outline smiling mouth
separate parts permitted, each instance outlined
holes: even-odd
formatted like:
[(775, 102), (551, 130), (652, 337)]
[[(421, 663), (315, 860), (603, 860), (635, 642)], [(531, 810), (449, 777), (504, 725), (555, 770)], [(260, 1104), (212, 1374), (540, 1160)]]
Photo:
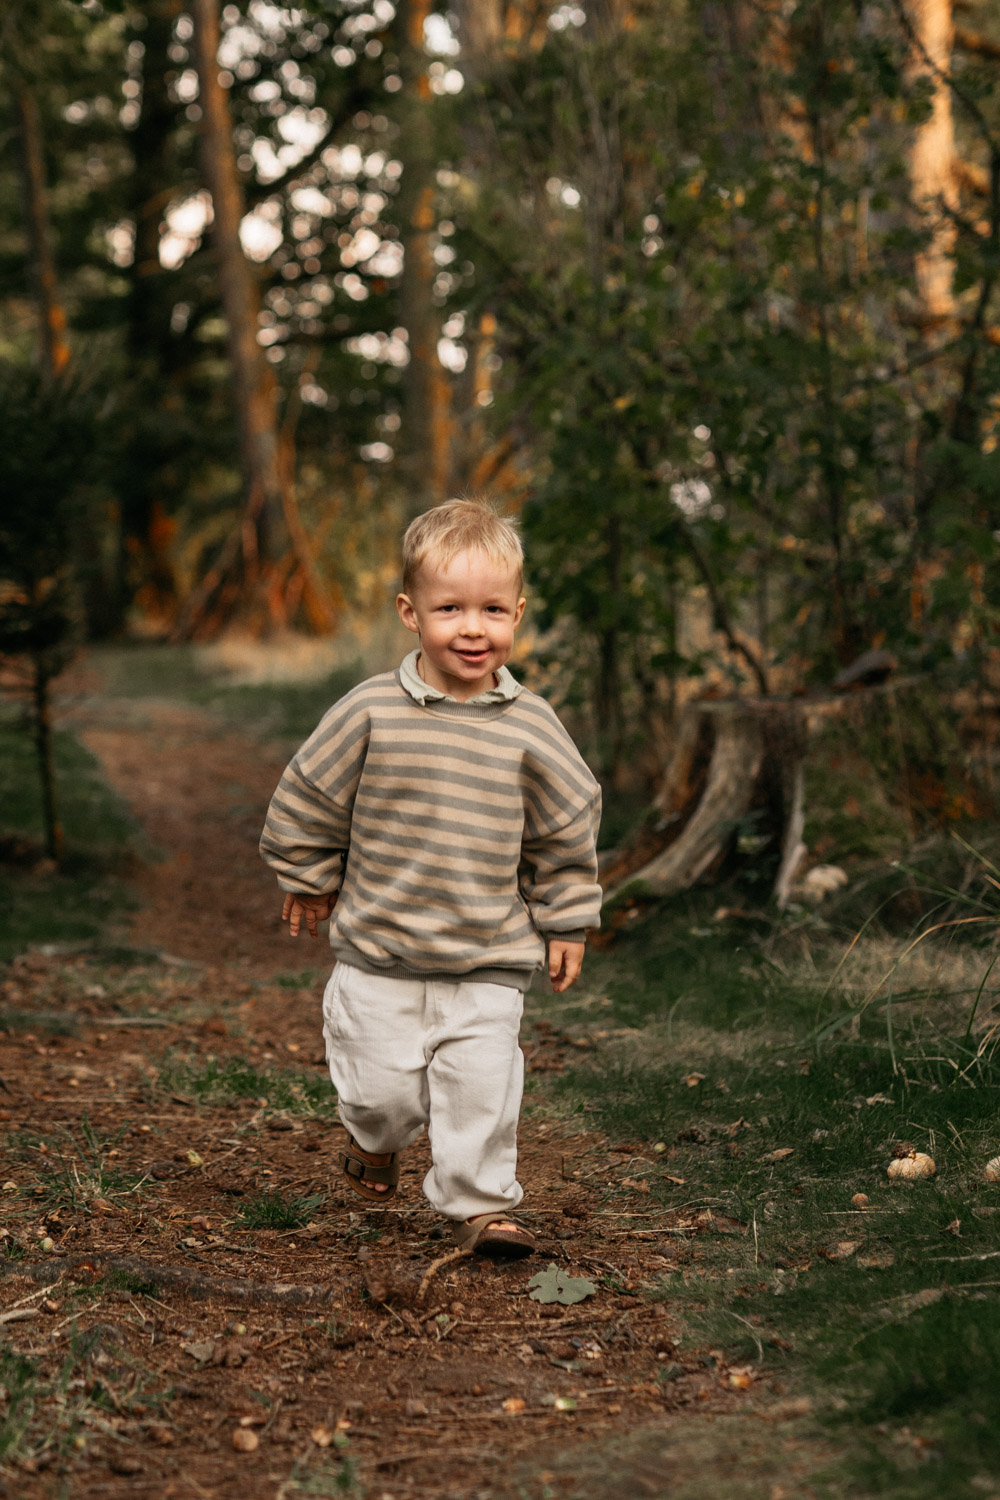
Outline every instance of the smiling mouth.
[(455, 654), (461, 659), (471, 662), (477, 663), (486, 658), (489, 654), (488, 648), (483, 648), (478, 650), (456, 650)]

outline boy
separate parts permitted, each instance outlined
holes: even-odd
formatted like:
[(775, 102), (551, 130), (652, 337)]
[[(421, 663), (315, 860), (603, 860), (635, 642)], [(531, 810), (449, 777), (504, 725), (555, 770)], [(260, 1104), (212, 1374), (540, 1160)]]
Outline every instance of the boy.
[(457, 1244), (497, 1257), (529, 1255), (533, 1237), (508, 1216), (524, 1196), (516, 1177), (516, 1134), (524, 1064), (518, 1042), (523, 995), (548, 946), (548, 974), (557, 993), (569, 988), (581, 970), (586, 929), (600, 925), (595, 843), (600, 810), (600, 789), (550, 706), (516, 682), (505, 666), (523, 610), (521, 544), (514, 525), (481, 502), (452, 500), (415, 519), (404, 536), (399, 617), (420, 643), (398, 669), (363, 682), (333, 707), (289, 764), (271, 803), (260, 847), (285, 893), (283, 917), (296, 937), (304, 920), (311, 937), (327, 916), (336, 963), (322, 1002), (327, 1053), (349, 1144), (341, 1165), (351, 1188), (368, 1199), (385, 1202), (397, 1189), (399, 1151), (428, 1127), (433, 1164), (422, 1186), (431, 1204), (452, 1222)]

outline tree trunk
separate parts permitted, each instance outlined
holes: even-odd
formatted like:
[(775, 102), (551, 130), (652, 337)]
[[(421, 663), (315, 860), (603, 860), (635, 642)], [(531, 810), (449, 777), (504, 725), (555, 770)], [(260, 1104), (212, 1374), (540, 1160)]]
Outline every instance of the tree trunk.
[[(171, 332), (170, 278), (159, 260), (160, 231), (165, 211), (179, 184), (172, 137), (181, 107), (171, 99), (166, 79), (173, 65), (168, 57), (175, 22), (183, 9), (183, 0), (148, 0), (134, 12), (128, 36), (143, 45), (141, 112), (129, 136), (133, 162), (128, 201), (134, 226), (134, 249), (130, 276), (127, 341), (132, 400), (139, 414), (154, 413), (153, 432), (160, 430), (157, 418), (170, 398), (177, 362), (177, 341)], [(168, 546), (172, 531), (160, 494), (169, 438), (154, 439), (141, 414), (127, 441), (119, 489), (121, 510), (112, 628), (120, 628), (131, 598), (137, 594), (140, 605), (155, 617), (170, 617), (177, 608), (177, 584)]]
[(436, 353), (441, 320), (434, 298), (435, 266), (432, 241), (436, 225), (434, 107), (424, 48), (424, 24), (432, 8), (428, 0), (403, 0), (397, 13), (397, 34), (403, 89), (401, 96), (399, 153), (403, 164), (399, 205), (404, 262), (400, 292), (402, 321), (408, 336), (409, 361), (405, 372), (403, 423), (401, 434), (401, 466), (412, 497), (414, 512), (443, 499), (450, 468), (450, 386)]
[(199, 81), (203, 172), (214, 206), (213, 240), (221, 299), (227, 325), (227, 343), (246, 497), (244, 516), (238, 536), (232, 537), (186, 611), (184, 630), (188, 632), (213, 607), (217, 620), (240, 613), (259, 626), (282, 626), (288, 623), (289, 568), (281, 564), (294, 551), (295, 593), (301, 592), (312, 624), (322, 629), (333, 626), (332, 610), (316, 574), (297, 515), (291, 479), (293, 460), (279, 431), (276, 379), (257, 341), (260, 302), (257, 281), (243, 252), (239, 232), (245, 208), (236, 163), (227, 93), (220, 80), (217, 59), (220, 36), (219, 0), (192, 0), (193, 49)]
[(63, 853), (63, 833), (57, 810), (51, 724), (51, 709), (49, 688), (50, 678), (49, 670), (41, 653), (34, 653), (32, 660), (32, 708), (35, 745), (41, 786), (43, 819), (46, 850), (49, 857), (57, 866), (61, 864)]
[(25, 83), (17, 81), (13, 88), (16, 125), (20, 139), (24, 206), (39, 318), (41, 368), (47, 380), (54, 380), (69, 362), (70, 352), (66, 336), (67, 320), (58, 298), (53, 240), (49, 210), (40, 115), (35, 96)]
[(958, 194), (954, 171), (955, 149), (951, 93), (949, 82), (954, 31), (951, 0), (903, 0), (912, 36), (911, 75), (928, 79), (933, 105), (928, 119), (916, 128), (910, 150), (909, 164), (912, 200), (929, 225), (931, 237), (927, 247), (916, 257), (915, 268), (922, 321), (931, 328), (952, 319), (956, 310), (953, 291), (955, 226), (949, 215), (958, 208)]
[(213, 201), (214, 221), (212, 234), (221, 299), (227, 325), (227, 344), (239, 435), (241, 461), (247, 493), (247, 521), (244, 541), (248, 574), (278, 562), (287, 545), (283, 516), (276, 381), (257, 341), (260, 305), (257, 281), (242, 249), (239, 232), (245, 210), (237, 170), (227, 92), (220, 81), (217, 58), (220, 36), (218, 0), (193, 0), (191, 11), (194, 24), (193, 51), (198, 72), (203, 174)]

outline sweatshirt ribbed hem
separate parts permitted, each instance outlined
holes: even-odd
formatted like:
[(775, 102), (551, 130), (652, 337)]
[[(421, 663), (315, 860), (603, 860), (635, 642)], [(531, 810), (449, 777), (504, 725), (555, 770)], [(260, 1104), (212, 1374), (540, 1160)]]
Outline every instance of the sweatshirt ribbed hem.
[(404, 963), (376, 964), (349, 944), (339, 941), (333, 949), (335, 958), (340, 962), (374, 976), (422, 982), (436, 982), (456, 984), (470, 982), (495, 984), (525, 992), (538, 969), (515, 969), (498, 966), (482, 966), (466, 972), (418, 971)]

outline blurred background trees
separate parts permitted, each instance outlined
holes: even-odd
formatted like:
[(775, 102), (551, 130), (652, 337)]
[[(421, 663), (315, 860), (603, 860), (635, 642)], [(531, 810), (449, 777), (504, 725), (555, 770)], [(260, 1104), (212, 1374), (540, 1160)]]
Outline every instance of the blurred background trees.
[(5, 365), (48, 382), (75, 368), (99, 394), (103, 437), (73, 560), (88, 634), (186, 638), (290, 628), (327, 633), (390, 605), (398, 530), (414, 512), (457, 491), (486, 491), (523, 515), (530, 558), (538, 673), (574, 711), (608, 782), (660, 756), (681, 702), (696, 688), (753, 695), (825, 684), (863, 651), (881, 647), (901, 665), (982, 689), (996, 677), (1000, 219), (1000, 18), (987, 0), (965, 0), (957, 31), (949, 0), (801, 0), (778, 8), (748, 0), (458, 1), (447, 11), (420, 0), (328, 0), (300, 9), (254, 0), (45, 0), (2, 21), (0, 82), (15, 152), (0, 166), (0, 337)]

